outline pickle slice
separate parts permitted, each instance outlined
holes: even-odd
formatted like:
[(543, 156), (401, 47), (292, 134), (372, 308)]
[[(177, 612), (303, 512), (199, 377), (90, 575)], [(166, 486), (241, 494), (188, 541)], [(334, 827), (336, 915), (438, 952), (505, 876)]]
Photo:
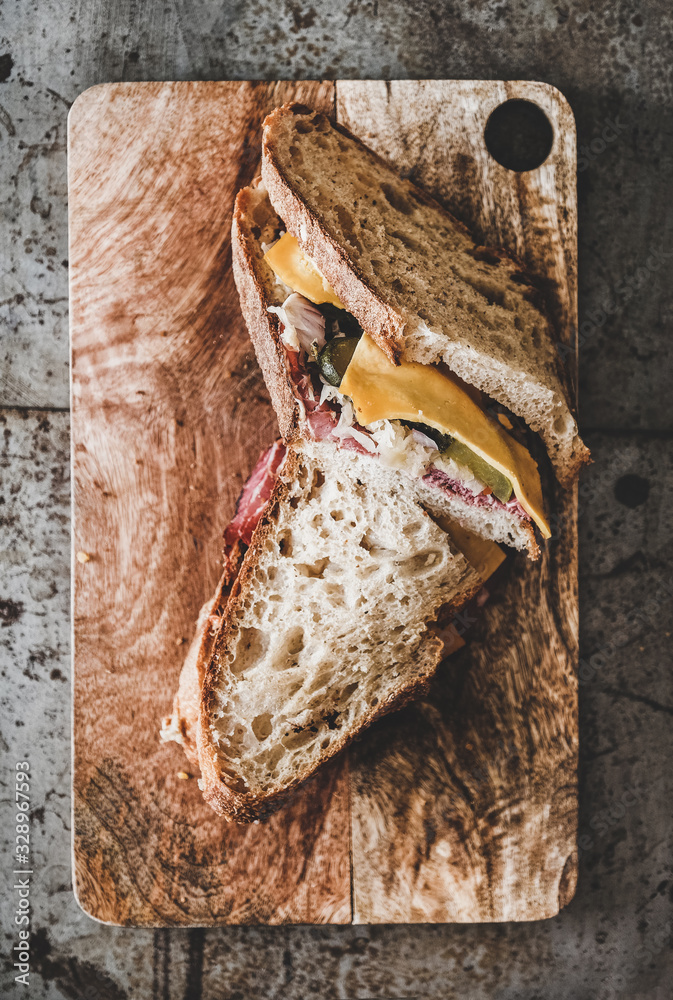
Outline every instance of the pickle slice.
[(339, 331), (343, 333), (346, 337), (361, 337), (363, 332), (362, 327), (354, 316), (345, 310), (337, 307), (329, 303), (324, 303), (318, 306), (325, 319), (325, 335), (327, 340), (331, 340), (334, 335), (332, 331), (333, 324), (338, 324)]
[(468, 467), (476, 477), (488, 486), (496, 497), (503, 503), (507, 503), (511, 498), (513, 490), (510, 480), (465, 445), (454, 438), (449, 446), (443, 451), (442, 455)]
[(359, 341), (359, 337), (340, 337), (329, 341), (318, 354), (317, 361), (324, 379), (331, 385), (338, 387), (341, 382), (354, 353)]

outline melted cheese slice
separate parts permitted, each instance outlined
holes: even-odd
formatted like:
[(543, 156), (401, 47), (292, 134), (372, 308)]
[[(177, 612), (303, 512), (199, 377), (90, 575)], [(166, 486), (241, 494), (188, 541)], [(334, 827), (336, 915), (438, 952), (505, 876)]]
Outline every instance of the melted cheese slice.
[(400, 419), (424, 423), (460, 441), (510, 480), (517, 499), (546, 538), (552, 536), (545, 516), (538, 468), (530, 453), (504, 430), (502, 426), (488, 417), (461, 386), (435, 367), (405, 360), (395, 366), (366, 333), (361, 339), (340, 385), (340, 391), (352, 399), (359, 422), (364, 426), (383, 419)]
[(330, 303), (338, 308), (345, 308), (337, 295), (310, 258), (303, 253), (295, 237), (287, 231), (265, 254), (264, 259), (279, 279), (293, 290), (316, 304)]
[(490, 540), (484, 538), (465, 528), (449, 517), (441, 515), (437, 515), (433, 518), (448, 535), (455, 546), (465, 557), (484, 583), (492, 576), (506, 558), (505, 554), (498, 544)]

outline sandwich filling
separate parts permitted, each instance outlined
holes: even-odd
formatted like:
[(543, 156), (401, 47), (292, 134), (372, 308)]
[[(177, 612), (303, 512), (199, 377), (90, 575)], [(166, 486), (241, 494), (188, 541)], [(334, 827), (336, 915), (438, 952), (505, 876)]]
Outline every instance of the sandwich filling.
[(286, 447), (279, 439), (262, 453), (244, 486), (238, 499), (234, 516), (224, 532), (224, 550), (225, 562), (230, 565), (237, 557), (242, 556), (251, 543), (252, 537), (276, 485), (279, 469), (285, 457)]
[(544, 511), (538, 468), (526, 446), (514, 435), (526, 433), (516, 428), (510, 415), (494, 410), (494, 417), (485, 412), (484, 405), (492, 404), (477, 390), (463, 383), (445, 367), (403, 361), (396, 366), (344, 307), (339, 298), (291, 234), (285, 233), (265, 252), (265, 260), (287, 294), (282, 306), (269, 306), (269, 311), (278, 314), (288, 371), (311, 434), (318, 440), (333, 438), (340, 447), (374, 455), (385, 464), (479, 507), (500, 507), (516, 517), (535, 523), (544, 537), (551, 537)]
[[(232, 586), (240, 570), (245, 553), (252, 543), (252, 538), (276, 486), (287, 450), (283, 442), (279, 439), (261, 453), (238, 498), (234, 516), (224, 532), (224, 564), (228, 587)], [(450, 538), (455, 548), (462, 553), (484, 583), (495, 573), (505, 559), (504, 553), (498, 545), (471, 532), (446, 516), (437, 518), (437, 522)], [(439, 631), (448, 647), (446, 653), (464, 644), (460, 639), (453, 622)], [(481, 607), (488, 597), (488, 591), (482, 589), (476, 599), (477, 606)]]

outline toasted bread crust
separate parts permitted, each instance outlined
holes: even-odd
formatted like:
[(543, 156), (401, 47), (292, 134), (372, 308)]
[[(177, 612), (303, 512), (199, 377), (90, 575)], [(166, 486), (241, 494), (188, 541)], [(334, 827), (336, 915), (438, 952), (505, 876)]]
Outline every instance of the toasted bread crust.
[(277, 315), (268, 312), (269, 296), (260, 274), (259, 250), (264, 228), (274, 231), (280, 223), (266, 195), (250, 186), (239, 191), (235, 202), (232, 225), (232, 254), (233, 272), (243, 314), (255, 352), (277, 416), (281, 435), (287, 444), (299, 440), (300, 405), (294, 395), (286, 365), (285, 352), (280, 340), (280, 324)]
[[(435, 646), (435, 661), (425, 673), (387, 699), (370, 712), (359, 730), (341, 738), (308, 769), (282, 790), (268, 795), (261, 795), (233, 789), (223, 778), (217, 751), (208, 727), (208, 700), (217, 683), (219, 666), (215, 660), (218, 653), (224, 650), (234, 630), (232, 619), (241, 600), (241, 592), (254, 574), (258, 559), (257, 554), (267, 535), (277, 506), (287, 498), (287, 488), (280, 482), (276, 487), (253, 537), (248, 559), (238, 559), (239, 574), (232, 578), (231, 568), (223, 574), (213, 599), (203, 605), (194, 638), (181, 673), (179, 690), (174, 699), (173, 716), (163, 723), (181, 734), (168, 737), (179, 742), (191, 763), (201, 769), (201, 788), (205, 799), (214, 810), (229, 821), (247, 823), (266, 818), (279, 808), (326, 762), (337, 755), (377, 719), (400, 709), (427, 691), (431, 680), (443, 658), (443, 643), (430, 631), (425, 648)], [(437, 617), (438, 625), (448, 620), (477, 595), (482, 583), (477, 583), (441, 607)]]
[[(400, 343), (404, 326), (398, 314), (368, 287), (365, 275), (349, 258), (344, 249), (313, 216), (303, 199), (291, 188), (273, 148), (265, 136), (263, 143), (262, 178), (272, 204), (288, 229), (302, 244), (307, 253), (321, 271), (331, 273), (336, 279), (333, 286), (342, 300), (348, 303), (349, 309), (392, 361), (398, 365), (401, 357)], [(265, 119), (264, 128), (273, 123), (274, 112)], [(295, 107), (291, 103), (276, 111), (282, 111)], [(357, 137), (351, 137), (362, 146)]]
[(323, 753), (313, 766), (297, 777), (280, 791), (264, 794), (235, 791), (225, 784), (220, 774), (216, 748), (207, 738), (199, 737), (199, 751), (202, 776), (202, 791), (204, 798), (215, 812), (229, 820), (244, 824), (266, 819), (287, 802), (301, 786), (315, 774), (322, 766), (342, 752), (371, 725), (383, 716), (399, 710), (428, 691), (430, 683), (442, 659), (443, 642), (435, 636), (429, 636), (428, 643), (436, 646), (437, 654), (433, 668), (372, 710), (359, 729), (333, 743), (328, 752)]
[[(432, 661), (425, 671), (371, 709), (358, 729), (333, 741), (327, 750), (322, 752), (312, 765), (299, 774), (281, 790), (268, 793), (252, 793), (243, 788), (231, 787), (238, 782), (222, 773), (222, 762), (211, 733), (209, 719), (215, 693), (223, 670), (229, 669), (224, 664), (227, 649), (236, 629), (236, 617), (243, 601), (247, 585), (252, 581), (259, 559), (259, 553), (270, 530), (279, 505), (288, 500), (288, 488), (282, 479), (289, 480), (295, 473), (299, 460), (296, 453), (289, 450), (278, 481), (259, 522), (230, 594), (226, 609), (203, 680), (196, 739), (198, 758), (202, 774), (201, 788), (205, 799), (214, 810), (229, 820), (246, 823), (265, 818), (276, 810), (324, 764), (338, 754), (377, 719), (401, 708), (426, 691), (443, 657), (443, 642), (429, 631), (423, 649), (434, 653)], [(443, 606), (438, 614), (442, 619), (459, 611), (482, 588), (480, 581), (454, 597)]]
[(225, 566), (213, 597), (205, 603), (200, 610), (194, 635), (180, 674), (178, 689), (174, 697), (172, 714), (162, 720), (161, 740), (179, 742), (192, 765), (199, 766), (196, 733), (203, 680), (215, 646), (216, 637), (222, 623), (231, 588), (236, 578), (243, 556), (240, 543), (236, 542), (231, 552), (225, 560)]
[[(302, 247), (328, 279), (341, 299), (393, 362), (398, 363), (403, 353), (404, 323), (400, 315), (378, 295), (353, 258), (312, 213), (301, 196), (294, 188), (276, 151), (276, 140), (289, 117), (310, 115), (313, 122), (327, 118), (321, 113), (314, 113), (304, 106), (290, 102), (272, 112), (264, 121), (262, 171), (263, 181), (273, 205), (289, 231), (298, 239)], [(439, 202), (410, 182), (406, 182), (415, 200), (431, 208), (467, 237), (473, 244), (470, 255), (481, 260), (491, 257), (494, 263), (502, 264), (506, 270), (500, 277), (523, 287), (523, 297), (532, 303), (549, 330), (553, 329), (541, 289), (519, 260), (505, 249), (480, 246), (473, 238), (465, 226), (453, 217)], [(567, 489), (575, 481), (582, 466), (590, 461), (590, 452), (577, 434), (570, 450), (561, 464), (554, 463), (559, 482)], [(569, 413), (575, 416), (570, 375), (556, 354), (551, 360), (551, 366)], [(346, 137), (388, 172), (392, 169), (385, 161), (342, 125), (330, 121), (330, 127)]]
[[(359, 319), (359, 308), (369, 317), (369, 323), (358, 320), (394, 363), (398, 364), (402, 354), (402, 337), (404, 325), (398, 314), (368, 287), (367, 278), (342, 247), (313, 215), (300, 195), (293, 189), (275, 149), (275, 131), (288, 115), (307, 115), (328, 120), (322, 112), (314, 113), (304, 105), (289, 101), (266, 116), (263, 125), (262, 179), (272, 204), (284, 224), (300, 242), (319, 269), (332, 275), (335, 290)], [(527, 295), (549, 322), (544, 296), (534, 279), (526, 272), (524, 264), (505, 248), (479, 245), (465, 225), (457, 219), (439, 202), (425, 191), (409, 181), (416, 200), (439, 213), (473, 243), (474, 257), (486, 255), (508, 264), (520, 283), (527, 287)], [(387, 172), (391, 169), (389, 164), (342, 124), (329, 119), (331, 127), (361, 149)], [(567, 372), (557, 360), (557, 374), (563, 382), (569, 407), (571, 405)], [(362, 286), (367, 286), (364, 296)]]
[[(268, 267), (264, 263), (260, 245), (259, 220), (273, 232), (283, 225), (270, 204), (265, 188), (258, 183), (257, 187), (242, 189), (236, 199), (232, 237), (236, 283), (241, 293), (241, 306), (248, 330), (276, 411), (282, 435), (288, 444), (298, 444), (304, 435), (301, 406), (295, 398), (291, 380), (286, 367), (286, 352), (281, 340), (278, 317), (268, 311), (269, 290), (262, 277), (263, 271)], [(527, 547), (529, 558), (536, 560), (541, 554), (532, 524), (522, 522), (522, 528), (528, 538)]]

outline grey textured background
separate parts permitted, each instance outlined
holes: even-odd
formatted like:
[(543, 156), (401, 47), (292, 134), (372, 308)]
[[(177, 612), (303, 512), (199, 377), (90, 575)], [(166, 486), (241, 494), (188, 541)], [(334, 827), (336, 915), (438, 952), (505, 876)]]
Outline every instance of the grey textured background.
[[(4, 437), (0, 471), (0, 648), (2, 660), (3, 782), (28, 753), (37, 778), (32, 819), (34, 850), (32, 977), (28, 991), (12, 982), (13, 907), (3, 909), (5, 997), (168, 1000), (403, 997), (549, 1000), (622, 997), (661, 1000), (672, 996), (671, 763), (671, 610), (673, 606), (673, 501), (671, 376), (673, 143), (671, 138), (673, 19), (668, 2), (450, 2), (291, 0), (220, 3), (206, 0), (0, 0), (0, 421)], [(66, 114), (81, 90), (107, 80), (321, 77), (525, 78), (549, 81), (565, 92), (577, 116), (580, 150), (581, 423), (596, 462), (584, 477), (581, 492), (581, 855), (578, 894), (566, 910), (551, 921), (528, 925), (132, 931), (95, 924), (77, 908), (70, 887), (69, 543)], [(7, 791), (3, 797), (3, 836), (10, 839), (13, 813)]]

